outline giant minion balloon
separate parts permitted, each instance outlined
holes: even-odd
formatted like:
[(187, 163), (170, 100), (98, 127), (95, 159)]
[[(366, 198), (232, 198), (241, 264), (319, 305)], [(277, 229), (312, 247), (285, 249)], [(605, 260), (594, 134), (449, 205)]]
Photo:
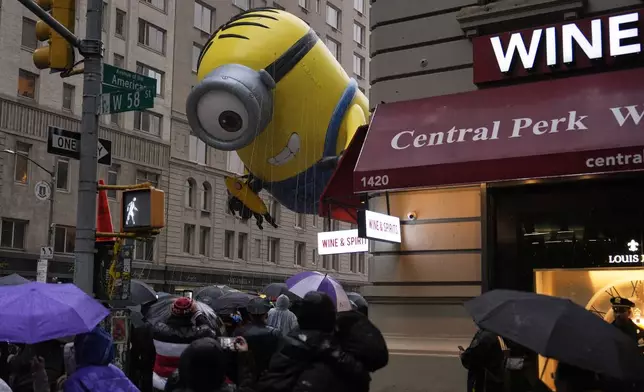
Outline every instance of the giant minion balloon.
[(249, 10), (234, 17), (214, 33), (202, 51), (198, 64), (198, 83), (187, 98), (187, 116), (193, 132), (208, 145), (221, 150), (236, 151), (243, 162), (248, 174), (238, 178), (227, 177), (225, 182), (229, 195), (228, 207), (233, 212), (239, 212), (243, 220), (255, 215), (260, 229), (264, 218), (275, 227), (274, 221), (258, 194), (263, 188), (284, 206), (297, 213), (316, 214), (321, 194), (332, 175), (339, 157), (348, 145), (358, 127), (368, 122), (368, 100), (359, 90), (355, 81), (349, 77), (314, 31), (301, 19), (287, 12), (270, 8)]

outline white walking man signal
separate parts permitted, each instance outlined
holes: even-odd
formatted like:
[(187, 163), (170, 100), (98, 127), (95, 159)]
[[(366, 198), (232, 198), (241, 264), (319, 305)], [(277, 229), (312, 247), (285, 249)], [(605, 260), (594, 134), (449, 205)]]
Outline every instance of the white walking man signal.
[(127, 204), (127, 210), (126, 225), (132, 224), (136, 224), (135, 219), (135, 211), (139, 212), (138, 211), (138, 209), (135, 204), (137, 198), (133, 198), (131, 202)]

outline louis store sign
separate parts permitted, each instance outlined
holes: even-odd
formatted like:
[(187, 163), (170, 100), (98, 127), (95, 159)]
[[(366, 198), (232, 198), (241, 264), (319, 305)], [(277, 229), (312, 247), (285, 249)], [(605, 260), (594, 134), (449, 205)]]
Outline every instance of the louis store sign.
[(644, 33), (644, 9), (619, 14), (579, 20), (568, 23), (563, 23), (497, 35), (478, 37), (473, 40), (474, 54), (474, 83), (481, 83), (536, 74), (546, 74), (574, 69), (590, 68), (599, 64), (612, 65), (628, 57), (638, 57), (643, 53)]
[(630, 252), (629, 254), (613, 255), (609, 255), (609, 264), (633, 264), (637, 263), (644, 262), (644, 254), (640, 254), (640, 244), (633, 239), (627, 245), (628, 251)]

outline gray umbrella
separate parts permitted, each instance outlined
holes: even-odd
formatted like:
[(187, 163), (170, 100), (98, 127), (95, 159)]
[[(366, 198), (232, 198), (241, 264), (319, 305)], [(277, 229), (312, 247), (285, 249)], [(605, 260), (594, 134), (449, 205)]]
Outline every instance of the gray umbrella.
[(31, 282), (31, 281), (25, 278), (20, 275), (14, 273), (10, 275), (6, 276), (0, 278), (0, 286), (4, 286), (19, 285)]

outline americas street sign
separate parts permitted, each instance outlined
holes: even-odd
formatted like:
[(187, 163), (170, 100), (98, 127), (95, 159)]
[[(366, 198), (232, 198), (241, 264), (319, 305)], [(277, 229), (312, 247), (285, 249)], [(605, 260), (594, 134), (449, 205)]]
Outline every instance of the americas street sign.
[[(53, 154), (79, 160), (80, 158), (80, 146), (81, 134), (53, 126), (49, 126), (48, 137), (47, 152)], [(110, 166), (112, 159), (111, 149), (112, 145), (111, 141), (103, 139), (98, 139), (97, 154), (99, 164)]]
[(102, 102), (101, 109), (102, 114), (115, 113), (152, 108), (154, 105), (154, 97), (156, 96), (157, 80), (153, 78), (107, 64), (103, 64)]

